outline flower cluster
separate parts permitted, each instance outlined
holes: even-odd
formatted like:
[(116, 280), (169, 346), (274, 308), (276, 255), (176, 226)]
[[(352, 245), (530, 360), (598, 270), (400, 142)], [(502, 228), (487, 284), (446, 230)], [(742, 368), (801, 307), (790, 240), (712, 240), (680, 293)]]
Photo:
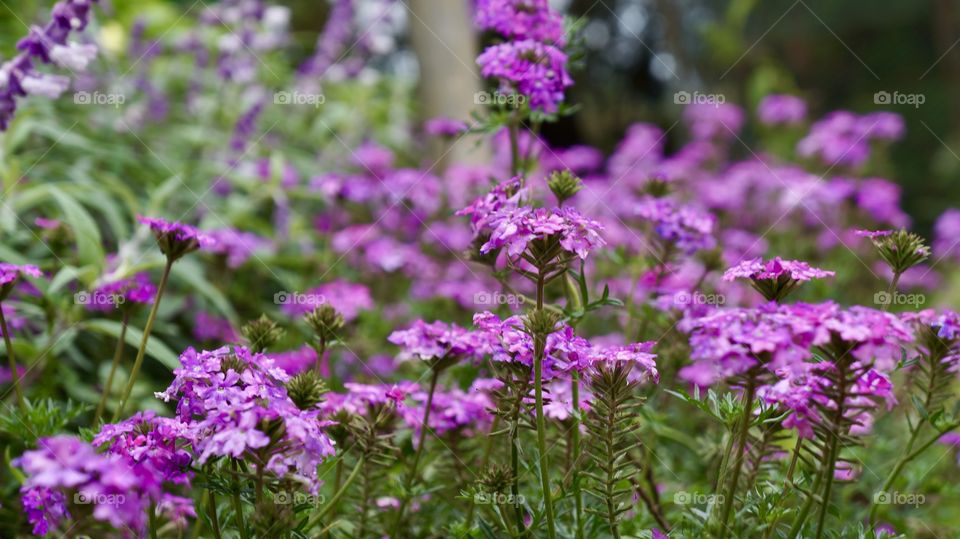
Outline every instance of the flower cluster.
[(563, 47), (565, 39), (562, 15), (550, 8), (549, 0), (478, 0), (476, 8), (476, 25), (482, 29), (495, 31), (508, 38), (516, 40), (530, 39)]
[(814, 123), (808, 135), (798, 143), (797, 152), (802, 157), (818, 157), (825, 165), (841, 165), (855, 167), (864, 163), (870, 157), (870, 142), (877, 140), (895, 140), (903, 136), (904, 124), (901, 117), (893, 113), (879, 112), (861, 116), (847, 111), (837, 111)]
[(488, 253), (496, 249), (505, 248), (506, 254), (512, 258), (518, 258), (528, 249), (528, 245), (535, 240), (557, 238), (562, 249), (584, 259), (592, 251), (606, 244), (600, 234), (604, 227), (596, 221), (585, 217), (572, 207), (565, 206), (553, 209), (522, 207), (500, 211), (490, 216), (490, 226), (492, 230), (490, 238), (481, 248), (481, 253)]
[(199, 465), (218, 457), (251, 458), (255, 465), (280, 477), (289, 477), (305, 483), (313, 493), (322, 485), (316, 467), (334, 452), (333, 441), (324, 433), (319, 409), (300, 410), (291, 400), (283, 384), (291, 378), (267, 357), (238, 346), (199, 352), (189, 349), (180, 356), (182, 366), (174, 370), (174, 381), (158, 398), (177, 401), (177, 418), (184, 424), (188, 437), (194, 441), (193, 448)]
[(18, 265), (6, 263), (0, 263), (0, 300), (5, 299), (10, 293), (18, 281), (24, 276), (38, 278), (42, 276), (40, 269), (33, 265)]
[(29, 94), (57, 98), (67, 89), (70, 83), (69, 77), (44, 73), (36, 71), (36, 63), (52, 64), (72, 72), (83, 71), (97, 53), (97, 46), (67, 41), (72, 31), (81, 31), (88, 25), (92, 5), (98, 0), (66, 0), (56, 3), (51, 13), (51, 21), (43, 27), (32, 27), (28, 35), (17, 44), (20, 54), (0, 66), (0, 131), (6, 130), (16, 110), (16, 99)]
[(652, 223), (655, 231), (664, 241), (674, 245), (680, 250), (687, 253), (692, 253), (698, 250), (709, 249), (716, 245), (716, 241), (713, 235), (715, 224), (715, 219), (712, 215), (700, 211), (690, 205), (680, 204), (669, 198), (658, 198), (647, 196), (640, 200), (635, 209), (635, 216)]
[(401, 347), (398, 361), (420, 360), (438, 366), (466, 359), (482, 357), (489, 347), (486, 336), (482, 333), (468, 330), (456, 325), (438, 321), (430, 323), (418, 320), (409, 329), (394, 331), (387, 340)]
[(773, 94), (765, 97), (758, 106), (758, 115), (761, 122), (768, 125), (796, 125), (804, 122), (807, 112), (807, 107), (805, 102), (800, 97), (784, 94)]
[(564, 98), (564, 90), (574, 83), (566, 70), (567, 56), (563, 51), (553, 46), (530, 39), (521, 41), (509, 42), (489, 47), (478, 57), (477, 62), (481, 68), (481, 74), (485, 77), (499, 80), (501, 91), (511, 93), (515, 91), (528, 98), (530, 107), (548, 113), (555, 113)]
[(152, 304), (157, 289), (152, 283), (148, 274), (143, 271), (130, 278), (116, 280), (101, 285), (94, 290), (85, 306), (88, 310), (106, 312), (116, 308), (121, 302), (125, 307), (137, 304)]
[(163, 253), (169, 260), (174, 261), (191, 252), (200, 248), (211, 249), (216, 245), (216, 241), (210, 236), (192, 226), (181, 223), (167, 221), (163, 219), (140, 216), (137, 220), (152, 230), (157, 240), (158, 245)]

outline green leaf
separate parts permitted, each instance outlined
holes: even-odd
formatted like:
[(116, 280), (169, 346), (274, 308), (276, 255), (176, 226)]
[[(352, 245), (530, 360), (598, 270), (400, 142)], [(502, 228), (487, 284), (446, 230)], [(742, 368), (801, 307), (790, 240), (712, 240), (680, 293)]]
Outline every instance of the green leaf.
[(49, 193), (63, 211), (65, 220), (71, 228), (75, 236), (79, 259), (85, 265), (91, 265), (101, 269), (105, 259), (100, 232), (95, 221), (90, 215), (78, 202), (55, 186), (48, 185)]
[[(147, 345), (146, 354), (152, 357), (171, 370), (180, 367), (179, 357), (161, 341), (152, 335)], [(83, 322), (82, 327), (107, 335), (118, 339), (121, 331), (121, 323), (105, 319), (95, 319)], [(135, 348), (139, 348), (143, 333), (141, 329), (133, 326), (128, 326), (125, 341), (129, 345)]]

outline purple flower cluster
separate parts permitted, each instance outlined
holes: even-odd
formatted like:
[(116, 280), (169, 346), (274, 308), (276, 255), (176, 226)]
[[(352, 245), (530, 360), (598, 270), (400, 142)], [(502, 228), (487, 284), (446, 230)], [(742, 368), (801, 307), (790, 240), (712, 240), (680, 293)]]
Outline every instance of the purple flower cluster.
[(745, 261), (727, 270), (724, 274), (724, 280), (731, 281), (740, 278), (763, 280), (776, 280), (784, 276), (796, 281), (806, 281), (834, 276), (835, 272), (811, 267), (808, 263), (794, 260), (783, 260), (779, 256), (764, 263), (761, 258)]
[(843, 165), (853, 167), (859, 166), (870, 157), (870, 141), (881, 140), (896, 140), (903, 136), (904, 128), (903, 119), (897, 114), (886, 112), (879, 112), (861, 116), (845, 111), (836, 111), (813, 124), (808, 135), (798, 143), (797, 150), (799, 155), (806, 157), (817, 157), (826, 165)]
[(27, 451), (12, 463), (24, 471), (26, 477), (21, 488), (22, 501), (34, 534), (45, 535), (56, 528), (63, 519), (75, 517), (69, 511), (69, 501), (73, 499), (75, 508), (90, 508), (92, 518), (110, 525), (126, 534), (133, 532), (142, 536), (151, 502), (159, 499), (161, 494), (161, 480), (149, 467), (140, 465), (125, 456), (111, 453), (99, 454), (93, 446), (71, 436), (62, 435), (38, 440), (39, 449)]
[(476, 234), (489, 230), (492, 217), (501, 211), (517, 209), (527, 202), (529, 194), (528, 188), (521, 187), (521, 177), (515, 177), (497, 185), (486, 194), (478, 198), (468, 206), (456, 212), (457, 216), (469, 216), (472, 228)]
[(85, 305), (87, 309), (92, 311), (107, 312), (121, 306), (131, 306), (135, 304), (151, 304), (154, 300), (156, 288), (152, 283), (148, 274), (143, 271), (130, 278), (116, 280), (99, 286), (89, 295), (89, 300)]
[(190, 252), (200, 248), (208, 250), (213, 248), (216, 244), (215, 240), (210, 236), (192, 226), (181, 223), (167, 221), (163, 219), (138, 216), (139, 222), (149, 227), (156, 237), (158, 245), (163, 253), (171, 260), (175, 260)]
[(606, 243), (599, 233), (603, 231), (603, 226), (596, 221), (585, 217), (572, 207), (566, 206), (550, 210), (543, 208), (520, 207), (501, 210), (490, 216), (489, 226), (492, 230), (490, 238), (481, 248), (481, 253), (488, 253), (496, 249), (505, 248), (507, 255), (513, 258), (520, 257), (527, 249), (530, 242), (556, 237), (563, 249), (585, 259), (591, 251), (601, 247)]
[(329, 305), (335, 308), (344, 318), (348, 322), (355, 320), (361, 312), (373, 309), (374, 305), (370, 290), (366, 285), (338, 280), (323, 284), (309, 290), (304, 294), (292, 294), (285, 297), (280, 309), (290, 316), (300, 316), (310, 312), (322, 305)]
[[(466, 392), (456, 388), (448, 390), (437, 390), (433, 397), (428, 426), (431, 433), (441, 436), (461, 429), (466, 436), (488, 426), (493, 420), (492, 410), (496, 407), (490, 394), (491, 390), (499, 388), (503, 383), (497, 380), (479, 378), (473, 384)], [(426, 391), (412, 391), (409, 396), (415, 404), (400, 409), (401, 419), (414, 431), (414, 439), (418, 438), (422, 425), (428, 395)]]
[(694, 103), (689, 105), (684, 109), (683, 118), (689, 128), (694, 140), (725, 140), (735, 138), (742, 128), (744, 123), (744, 113), (737, 105), (723, 103), (711, 104), (705, 103)]
[(563, 101), (565, 88), (573, 85), (573, 81), (566, 70), (567, 56), (563, 51), (553, 46), (530, 39), (511, 42), (490, 46), (477, 59), (483, 77), (499, 79), (500, 90), (507, 93), (517, 92), (528, 98), (530, 107), (549, 113), (556, 112), (559, 104)]
[(717, 244), (713, 235), (716, 219), (709, 213), (703, 212), (688, 204), (681, 204), (669, 198), (657, 198), (650, 196), (646, 196), (637, 203), (634, 209), (636, 216), (652, 223), (655, 231), (663, 240), (674, 245), (680, 250), (689, 254), (699, 250), (712, 248)]
[(408, 394), (421, 391), (420, 385), (405, 381), (395, 385), (374, 385), (348, 382), (343, 385), (347, 391), (343, 393), (328, 393), (324, 395), (324, 400), (318, 405), (323, 417), (332, 418), (341, 413), (363, 416), (368, 416), (371, 409), (377, 407), (389, 404), (401, 409)]
[(803, 123), (806, 118), (807, 108), (805, 101), (801, 98), (796, 96), (784, 94), (773, 94), (765, 97), (758, 106), (758, 115), (761, 122), (767, 125), (775, 126), (782, 125), (794, 125)]
[(551, 8), (548, 0), (478, 0), (476, 8), (476, 25), (483, 30), (492, 30), (510, 39), (517, 40), (530, 39), (563, 47), (565, 43), (563, 16)]
[(488, 350), (488, 342), (485, 334), (481, 332), (471, 331), (458, 326), (440, 321), (428, 323), (418, 319), (409, 329), (395, 331), (387, 338), (390, 342), (401, 347), (401, 351), (398, 355), (398, 361), (417, 360), (431, 362), (436, 362), (444, 360), (456, 360), (482, 357)]
[(218, 457), (242, 458), (253, 455), (252, 461), (280, 477), (292, 478), (304, 483), (314, 494), (321, 485), (317, 470), (318, 465), (335, 452), (333, 442), (324, 432), (319, 409), (300, 410), (289, 397), (284, 386), (290, 376), (269, 358), (238, 346), (233, 348), (225, 347), (212, 351), (197, 352), (191, 348), (180, 356), (181, 366), (174, 370), (174, 379), (169, 388), (156, 396), (166, 401), (175, 400), (177, 404), (177, 417), (183, 424), (199, 465)]
[(24, 276), (38, 278), (42, 276), (40, 269), (33, 265), (18, 265), (6, 263), (0, 263), (0, 300), (5, 299), (13, 289), (17, 282)]
[(83, 30), (88, 24), (92, 5), (98, 0), (64, 0), (54, 5), (51, 14), (51, 21), (43, 27), (33, 26), (27, 35), (16, 46), (22, 52), (0, 67), (0, 131), (6, 130), (16, 110), (16, 99), (29, 94), (57, 98), (66, 90), (70, 83), (69, 77), (44, 73), (36, 71), (36, 63), (52, 64), (70, 71), (82, 71), (98, 52), (94, 45), (85, 45), (67, 41), (71, 32)]
[(227, 266), (233, 269), (240, 267), (252, 256), (259, 252), (268, 252), (273, 248), (270, 241), (255, 234), (232, 229), (211, 230), (208, 234), (214, 242), (208, 251), (217, 254), (222, 255), (226, 258)]

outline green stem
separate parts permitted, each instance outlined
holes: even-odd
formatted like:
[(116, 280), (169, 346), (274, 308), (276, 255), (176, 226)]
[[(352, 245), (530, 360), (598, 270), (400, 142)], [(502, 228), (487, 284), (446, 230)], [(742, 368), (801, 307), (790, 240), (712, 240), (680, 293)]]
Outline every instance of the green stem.
[[(481, 462), (480, 470), (486, 470), (489, 463), (490, 457), (494, 446), (495, 438), (493, 435), (498, 429), (500, 418), (499, 416), (494, 416), (490, 429)], [(471, 497), (467, 515), (465, 519), (466, 525), (466, 529), (470, 529), (472, 526), (476, 505)]]
[(248, 537), (243, 514), (243, 508), (240, 489), (240, 485), (235, 474), (240, 471), (237, 459), (231, 459), (234, 472), (232, 491), (232, 499), (236, 516), (236, 523), (241, 539), (247, 539)]
[(901, 277), (901, 273), (895, 272), (887, 291), (888, 302), (881, 306), (881, 311), (885, 312), (889, 310), (890, 306), (893, 304), (895, 295), (897, 291), (897, 286)]
[(0, 301), (0, 330), (2, 330), (10, 370), (10, 374), (17, 398), (19, 407), (22, 412), (26, 412), (26, 405), (24, 396), (20, 382), (20, 377), (18, 371), (13, 348), (7, 323), (3, 314), (2, 305)]
[(210, 519), (211, 529), (214, 535), (215, 539), (222, 539), (218, 516), (216, 496), (213, 490), (211, 488), (208, 492), (208, 515)]
[(151, 504), (149, 510), (149, 516), (148, 514), (150, 535), (151, 539), (158, 539), (157, 531), (156, 508), (155, 504)]
[[(535, 340), (534, 371), (534, 382), (538, 449), (541, 486), (543, 493), (548, 535), (548, 539), (556, 539), (556, 528), (550, 485), (549, 466), (546, 443), (546, 425), (543, 407), (542, 372), (545, 352), (546, 336), (538, 334), (534, 336)], [(544, 287), (545, 287), (543, 272), (541, 270), (538, 275), (537, 292), (537, 310), (543, 310)]]
[(108, 399), (112, 391), (114, 377), (122, 356), (129, 319), (129, 310), (124, 307), (124, 311), (119, 338), (116, 347), (107, 380), (93, 419), (92, 425), (96, 427), (100, 421)]
[(510, 121), (508, 125), (511, 154), (511, 169), (513, 176), (520, 175), (521, 169), (521, 159), (519, 145), (519, 130), (520, 124), (518, 115), (515, 110), (511, 115)]
[(357, 477), (364, 465), (365, 460), (362, 456), (356, 464), (349, 475), (331, 499), (324, 509), (324, 510), (310, 518), (305, 529), (310, 529), (316, 525), (336, 506), (347, 490)]
[(571, 378), (573, 418), (572, 437), (573, 464), (572, 471), (572, 487), (575, 505), (576, 539), (583, 539), (584, 525), (582, 515), (582, 497), (580, 489), (579, 466), (580, 466), (581, 446), (579, 395), (580, 384), (579, 381), (579, 373), (573, 369)]
[(173, 260), (168, 258), (159, 284), (157, 290), (153, 305), (144, 328), (140, 346), (128, 381), (118, 407), (114, 414), (112, 422), (117, 422), (122, 415), (135, 383), (144, 358), (151, 331), (157, 315), (162, 295), (166, 287), (171, 269), (173, 264)]
[(440, 373), (439, 369), (433, 369), (427, 400), (417, 446), (414, 459), (404, 484), (404, 492), (402, 497), (401, 504), (398, 510), (392, 536), (397, 537), (397, 533), (402, 522), (407, 504), (409, 503), (409, 491), (413, 486), (417, 476), (418, 468), (422, 455), (429, 423), (428, 423), (435, 391)]
[(755, 393), (755, 380), (751, 374), (745, 388), (743, 415), (740, 419), (739, 429), (733, 450), (734, 458), (730, 481), (726, 488), (721, 511), (719, 537), (723, 539), (727, 537), (729, 519), (733, 509), (735, 495), (737, 490), (738, 484), (744, 461), (744, 454), (750, 425), (752, 418), (752, 411)]
[[(518, 411), (513, 419), (513, 423), (511, 429), (511, 438), (510, 442), (511, 454), (511, 468), (513, 480), (511, 486), (511, 492), (514, 502), (513, 506), (518, 529), (522, 534), (525, 529), (524, 515), (521, 504), (519, 502), (519, 424)], [(518, 407), (523, 404), (518, 403)]]

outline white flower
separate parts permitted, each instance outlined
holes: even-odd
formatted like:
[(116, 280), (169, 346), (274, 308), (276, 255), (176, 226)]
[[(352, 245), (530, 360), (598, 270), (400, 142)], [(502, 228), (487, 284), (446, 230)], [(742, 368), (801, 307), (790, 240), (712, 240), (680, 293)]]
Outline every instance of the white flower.
[(69, 87), (70, 79), (66, 76), (43, 74), (32, 74), (23, 78), (21, 82), (22, 87), (28, 94), (44, 96), (52, 99), (57, 98)]
[(87, 66), (97, 55), (97, 49), (96, 45), (90, 44), (84, 45), (73, 42), (69, 42), (66, 46), (58, 45), (54, 45), (50, 52), (50, 56), (54, 63), (59, 66), (74, 71), (81, 71), (85, 70)]

